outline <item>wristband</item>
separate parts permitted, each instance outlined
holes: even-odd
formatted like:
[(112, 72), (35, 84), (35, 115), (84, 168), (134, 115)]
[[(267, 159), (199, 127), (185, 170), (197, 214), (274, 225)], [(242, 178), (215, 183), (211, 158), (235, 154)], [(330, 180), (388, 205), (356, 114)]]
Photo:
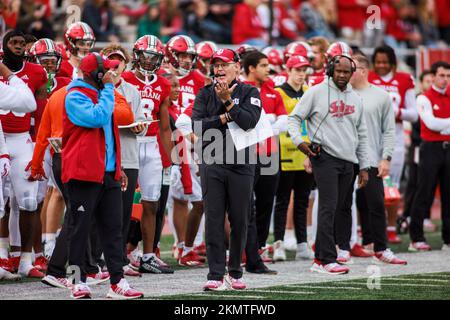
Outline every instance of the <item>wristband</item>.
[(227, 108), (234, 102), (230, 99), (228, 99), (228, 100), (224, 102), (225, 107)]
[(10, 155), (8, 154), (4, 154), (0, 155), (0, 160), (2, 158), (6, 158), (10, 160)]

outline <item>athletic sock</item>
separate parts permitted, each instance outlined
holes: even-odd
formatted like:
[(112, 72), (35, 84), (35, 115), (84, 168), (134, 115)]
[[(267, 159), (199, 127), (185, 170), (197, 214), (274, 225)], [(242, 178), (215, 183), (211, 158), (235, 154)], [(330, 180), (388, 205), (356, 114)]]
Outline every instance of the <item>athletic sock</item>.
[(9, 238), (0, 238), (0, 259), (8, 259), (8, 254), (9, 242)]
[(18, 270), (18, 273), (26, 276), (29, 272), (32, 267), (32, 253), (30, 252), (22, 252), (20, 256), (20, 262)]
[(10, 256), (14, 258), (19, 257), (21, 256), (21, 252), (20, 251), (16, 251), (14, 252), (10, 252)]
[(148, 254), (143, 254), (143, 261), (148, 261), (150, 258), (155, 257), (155, 253), (146, 253)]
[(388, 226), (387, 229), (387, 231), (396, 231), (396, 227), (394, 226)]

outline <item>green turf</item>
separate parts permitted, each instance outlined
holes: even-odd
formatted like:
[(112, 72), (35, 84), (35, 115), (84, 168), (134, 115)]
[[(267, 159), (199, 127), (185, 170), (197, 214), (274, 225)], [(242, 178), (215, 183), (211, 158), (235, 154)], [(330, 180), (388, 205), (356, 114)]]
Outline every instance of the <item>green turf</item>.
[[(171, 251), (174, 240), (173, 235), (166, 235), (161, 237), (160, 244), (160, 249), (162, 253), (161, 258), (172, 267), (175, 271), (180, 270), (184, 270), (191, 269), (191, 267), (180, 266), (177, 262), (172, 256)], [(426, 233), (427, 241), (432, 247), (433, 249), (438, 250), (442, 247), (442, 243), (440, 227), (440, 221), (433, 221), (438, 227), (437, 232)], [(390, 247), (395, 253), (408, 252), (409, 238), (409, 234), (400, 235), (403, 241), (403, 243), (396, 245), (389, 245)], [(287, 251), (287, 260), (292, 262), (295, 258), (295, 252), (291, 251)], [(40, 281), (40, 279), (23, 279), (19, 281), (33, 282), (34, 281)], [(267, 240), (269, 244), (273, 243), (274, 239), (272, 233)], [(14, 282), (12, 281), (5, 281), (1, 280), (0, 284), (6, 284)], [(207, 267), (207, 262), (203, 267), (203, 268)]]
[(367, 278), (344, 281), (338, 281), (322, 283), (305, 283), (292, 286), (276, 286), (264, 288), (252, 289), (248, 289), (244, 291), (207, 292), (205, 293), (176, 295), (160, 297), (158, 299), (169, 300), (228, 300), (251, 299), (286, 300), (446, 300), (450, 299), (450, 272), (445, 273), (423, 274), (380, 278), (380, 289), (369, 289), (367, 283)]

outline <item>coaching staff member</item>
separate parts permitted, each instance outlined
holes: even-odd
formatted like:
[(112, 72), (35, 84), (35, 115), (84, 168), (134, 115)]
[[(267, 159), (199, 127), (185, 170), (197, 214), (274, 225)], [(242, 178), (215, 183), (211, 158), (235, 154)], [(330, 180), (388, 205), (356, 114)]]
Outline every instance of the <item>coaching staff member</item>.
[(126, 190), (127, 180), (121, 168), (121, 151), (117, 123), (113, 115), (114, 105), (114, 96), (113, 73), (111, 69), (117, 68), (119, 62), (103, 59), (98, 53), (91, 53), (81, 61), (80, 68), (83, 74), (83, 79), (76, 79), (68, 86), (63, 113), (62, 158), (62, 182), (66, 184), (69, 200), (68, 212), (71, 225), (69, 252), (69, 264), (80, 267), (80, 282), (72, 288), (72, 298), (90, 298), (91, 292), (86, 283), (86, 274), (83, 264), (85, 257), (91, 223), (91, 219), (95, 218), (107, 265), (111, 278), (111, 286), (107, 297), (121, 299), (129, 299), (142, 297), (142, 293), (132, 289), (123, 277), (123, 260), (121, 184), (122, 190)]
[[(334, 220), (336, 212), (340, 211), (353, 179), (353, 172), (354, 164), (359, 164), (361, 169), (359, 173), (359, 186), (367, 185), (368, 177), (367, 170), (369, 166), (367, 129), (363, 115), (362, 99), (353, 91), (349, 81), (356, 68), (354, 61), (350, 57), (338, 55), (329, 61), (327, 73), (328, 79), (306, 91), (302, 98), (288, 118), (288, 131), (294, 144), (304, 153), (311, 158), (312, 167), (319, 193), (318, 227), (316, 241), (315, 259), (311, 271), (322, 273), (335, 274), (348, 273), (349, 269), (336, 263), (337, 254), (336, 250)], [(308, 135), (312, 144), (304, 142), (301, 135), (301, 124), (307, 119)]]
[(444, 244), (443, 250), (450, 250), (450, 87), (450, 64), (440, 60), (432, 65), (431, 71), (434, 76), (431, 88), (417, 98), (417, 105), (420, 118), (422, 144), (421, 142), (419, 153), (418, 184), (411, 211), (410, 235), (411, 241), (408, 251), (423, 251), (432, 250), (425, 240), (423, 229), (423, 221), (433, 202), (436, 188), (439, 181), (441, 194), (442, 211), (442, 235)]
[[(249, 148), (244, 149), (237, 152), (230, 136), (227, 123), (234, 122), (243, 130), (248, 130), (255, 127), (261, 114), (261, 104), (260, 95), (257, 88), (235, 81), (240, 68), (239, 57), (232, 49), (220, 49), (212, 57), (212, 63), (215, 79), (214, 83), (202, 89), (196, 98), (194, 105), (192, 119), (195, 134), (200, 138), (202, 150), (200, 172), (206, 221), (206, 233), (207, 255), (209, 267), (208, 280), (204, 287), (205, 290), (245, 289), (245, 285), (242, 279), (242, 272), (241, 263), (243, 250), (246, 242), (248, 222), (250, 217), (255, 169), (255, 165), (249, 162)], [(225, 273), (226, 257), (224, 225), (226, 211), (231, 225), (230, 244), (230, 253), (228, 267), (228, 275), (224, 277)], [(213, 134), (215, 139), (207, 141), (205, 134)], [(246, 160), (239, 163), (234, 159), (242, 159), (244, 155)]]

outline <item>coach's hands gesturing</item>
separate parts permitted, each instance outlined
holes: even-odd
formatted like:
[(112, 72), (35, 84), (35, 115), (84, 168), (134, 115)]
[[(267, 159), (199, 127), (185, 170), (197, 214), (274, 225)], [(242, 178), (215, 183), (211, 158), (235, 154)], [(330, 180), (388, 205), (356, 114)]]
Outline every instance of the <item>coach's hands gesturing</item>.
[(237, 83), (235, 83), (230, 89), (227, 82), (225, 81), (218, 81), (215, 86), (215, 89), (216, 93), (222, 102), (224, 102), (231, 99), (231, 95), (237, 85)]

